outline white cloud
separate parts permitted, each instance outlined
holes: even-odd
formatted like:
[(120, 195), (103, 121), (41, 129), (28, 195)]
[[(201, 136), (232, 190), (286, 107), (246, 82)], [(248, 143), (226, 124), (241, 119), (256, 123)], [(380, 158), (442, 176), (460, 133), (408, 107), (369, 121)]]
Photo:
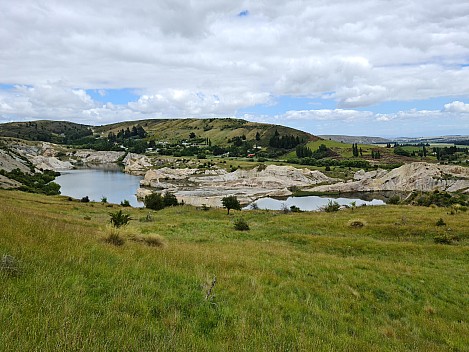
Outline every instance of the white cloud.
[(449, 103), (444, 105), (444, 111), (458, 113), (469, 113), (469, 104), (466, 104), (460, 101), (455, 101), (451, 103)]
[[(122, 0), (85, 0), (78, 2), (51, 0), (40, 1), (26, 0), (19, 2), (3, 2), (0, 6), (0, 62), (1, 82), (38, 87), (48, 82), (66, 81), (68, 87), (85, 89), (130, 88), (142, 89), (163, 115), (175, 111), (209, 114), (233, 110), (246, 98), (245, 91), (251, 96), (287, 95), (315, 97), (322, 96), (337, 100), (342, 108), (360, 107), (385, 101), (424, 99), (441, 96), (460, 96), (469, 92), (469, 68), (465, 66), (469, 63), (469, 3), (458, 0), (403, 0), (389, 1), (367, 0), (356, 2), (341, 0), (332, 2), (302, 1), (266, 1), (197, 0), (189, 2), (181, 0), (141, 1), (137, 4)], [(166, 102), (158, 100), (157, 95), (170, 90), (188, 92), (185, 105), (168, 95), (162, 94)], [(227, 101), (216, 102), (213, 96), (226, 97)], [(243, 10), (248, 10), (249, 16), (237, 16)], [(204, 100), (193, 95), (204, 91)], [(234, 86), (237, 92), (229, 92)], [(246, 104), (252, 103), (248, 96)]]
[(369, 118), (374, 114), (368, 111), (346, 110), (342, 109), (321, 109), (319, 110), (311, 110), (291, 111), (287, 111), (285, 114), (281, 115), (281, 119), (292, 120), (306, 120), (329, 121), (351, 121)]

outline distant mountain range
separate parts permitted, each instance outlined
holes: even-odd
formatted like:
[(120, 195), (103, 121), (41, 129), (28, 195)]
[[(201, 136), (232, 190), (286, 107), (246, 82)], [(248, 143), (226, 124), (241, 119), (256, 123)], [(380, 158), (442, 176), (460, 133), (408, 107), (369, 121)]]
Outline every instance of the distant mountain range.
[(391, 139), (389, 138), (362, 136), (329, 135), (319, 135), (319, 137), (324, 139), (337, 141), (340, 142), (350, 144), (356, 143), (361, 144), (378, 144), (395, 143), (393, 142), (402, 143), (417, 144), (421, 143), (438, 144), (460, 144), (469, 145), (469, 135), (438, 136), (436, 137), (399, 137)]

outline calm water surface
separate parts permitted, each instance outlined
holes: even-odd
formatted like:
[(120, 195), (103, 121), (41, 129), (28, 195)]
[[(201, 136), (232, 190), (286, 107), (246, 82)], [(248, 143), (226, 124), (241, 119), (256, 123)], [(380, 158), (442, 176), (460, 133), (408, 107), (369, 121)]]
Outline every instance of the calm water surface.
[[(308, 196), (303, 197), (289, 197), (285, 200), (281, 200), (270, 198), (262, 198), (252, 203), (258, 204), (257, 205), (259, 209), (280, 210), (284, 209), (286, 206), (288, 209), (293, 205), (298, 207), (304, 211), (316, 211), (327, 205), (329, 201), (334, 201), (342, 205), (346, 205), (350, 206), (353, 201), (356, 206), (367, 205), (385, 205), (384, 201), (377, 199), (372, 199), (371, 201), (367, 201), (357, 198), (334, 198), (330, 197)], [(252, 202), (251, 204), (243, 209), (250, 209)]]
[(133, 207), (142, 207), (143, 203), (137, 200), (135, 193), (139, 187), (139, 183), (142, 177), (125, 174), (119, 169), (79, 169), (75, 170), (61, 171), (61, 176), (57, 177), (55, 182), (62, 186), (60, 190), (62, 195), (70, 196), (79, 199), (87, 195), (91, 201), (101, 201), (101, 197), (106, 197), (109, 203), (119, 203), (124, 200), (128, 200)]

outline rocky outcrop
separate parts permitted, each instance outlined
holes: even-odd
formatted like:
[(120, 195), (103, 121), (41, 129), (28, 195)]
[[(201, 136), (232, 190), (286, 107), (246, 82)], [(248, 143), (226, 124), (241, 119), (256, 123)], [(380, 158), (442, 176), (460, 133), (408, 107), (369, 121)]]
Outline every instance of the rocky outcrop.
[(292, 194), (288, 187), (304, 187), (326, 182), (336, 181), (317, 171), (313, 171), (305, 169), (299, 169), (289, 166), (282, 166), (270, 165), (268, 166), (260, 166), (249, 170), (239, 169), (233, 172), (228, 172), (222, 169), (201, 170), (197, 169), (179, 169), (163, 168), (155, 170), (149, 170), (141, 182), (141, 187), (136, 194), (142, 198), (150, 193), (149, 189), (160, 191), (170, 191), (175, 193), (179, 200), (191, 205), (200, 205), (221, 206), (221, 199), (228, 195), (236, 195), (242, 203), (248, 203), (261, 197), (272, 196), (287, 196)]
[(95, 165), (104, 164), (117, 163), (125, 154), (125, 152), (117, 151), (105, 151), (83, 150), (79, 150), (70, 154), (70, 158), (72, 163), (82, 163), (85, 165)]
[(46, 156), (38, 155), (40, 156), (32, 156), (30, 159), (37, 169), (44, 170), (52, 170), (56, 171), (65, 170), (69, 170), (73, 168), (73, 165), (68, 161), (62, 161), (57, 158), (53, 156), (48, 157)]
[(150, 162), (149, 158), (143, 155), (132, 153), (128, 153), (122, 162), (124, 165), (124, 172), (131, 174), (140, 176), (145, 175), (146, 171), (152, 167), (152, 163)]
[(354, 179), (348, 182), (342, 182), (310, 188), (308, 190), (320, 192), (343, 192), (394, 191), (412, 191), (414, 190), (428, 192), (438, 190), (453, 192), (459, 191), (464, 192), (469, 192), (469, 169), (461, 166), (432, 164), (421, 162), (417, 162), (404, 165), (391, 171), (379, 170), (367, 172), (361, 170), (354, 174)]

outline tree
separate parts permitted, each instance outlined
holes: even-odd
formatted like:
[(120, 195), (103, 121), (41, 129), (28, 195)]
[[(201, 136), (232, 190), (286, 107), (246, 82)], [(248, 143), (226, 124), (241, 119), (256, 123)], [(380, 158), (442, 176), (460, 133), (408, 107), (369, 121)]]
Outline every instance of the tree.
[(144, 203), (146, 208), (154, 210), (159, 210), (164, 209), (165, 205), (163, 197), (160, 193), (152, 193), (154, 194), (147, 195), (144, 199)]
[(222, 203), (223, 207), (227, 209), (227, 213), (229, 216), (230, 209), (239, 210), (241, 210), (241, 206), (236, 196), (229, 196), (222, 198)]
[(196, 138), (196, 134), (193, 132), (192, 131), (189, 135), (189, 138), (192, 139)]
[(166, 191), (163, 197), (163, 202), (165, 207), (172, 206), (177, 206), (178, 204), (178, 202), (176, 197), (173, 193), (167, 192)]
[(259, 132), (256, 132), (256, 136), (255, 137), (256, 141), (260, 141), (261, 137)]

